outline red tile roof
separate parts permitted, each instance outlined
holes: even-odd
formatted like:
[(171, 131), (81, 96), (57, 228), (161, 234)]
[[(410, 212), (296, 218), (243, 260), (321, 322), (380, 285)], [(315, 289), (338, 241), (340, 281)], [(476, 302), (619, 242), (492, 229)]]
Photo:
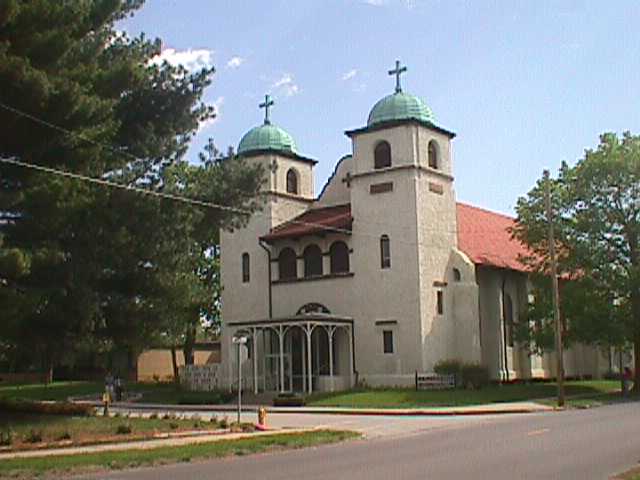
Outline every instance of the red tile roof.
[(352, 224), (351, 207), (350, 203), (336, 206), (310, 209), (292, 220), (276, 227), (267, 235), (261, 238), (268, 242), (280, 239), (289, 238), (298, 238), (303, 236), (334, 231), (351, 231)]
[[(458, 248), (468, 256), (475, 264), (526, 272), (527, 268), (517, 260), (519, 256), (528, 254), (526, 247), (516, 240), (512, 239), (508, 229), (514, 225), (515, 219), (511, 217), (462, 203), (457, 203), (458, 243)], [(334, 231), (351, 231), (353, 219), (351, 215), (351, 204), (311, 209), (273, 229), (268, 235), (261, 238), (266, 241), (271, 242), (286, 238), (298, 238), (309, 235)]]
[(458, 248), (463, 252), (476, 264), (509, 269), (525, 272), (529, 270), (518, 260), (519, 255), (529, 255), (527, 248), (517, 240), (512, 239), (508, 229), (515, 224), (515, 219), (511, 217), (462, 203), (457, 203), (458, 243)]

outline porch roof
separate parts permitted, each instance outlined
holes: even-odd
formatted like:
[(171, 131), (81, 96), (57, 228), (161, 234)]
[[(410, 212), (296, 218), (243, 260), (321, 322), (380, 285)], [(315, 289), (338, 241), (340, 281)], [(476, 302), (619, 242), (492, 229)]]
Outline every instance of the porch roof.
[(349, 325), (353, 325), (353, 317), (317, 312), (312, 313), (309, 313), (269, 319), (248, 321), (229, 322), (227, 325), (231, 327), (266, 327), (282, 325), (299, 324), (303, 324), (308, 322), (317, 323), (334, 324)]

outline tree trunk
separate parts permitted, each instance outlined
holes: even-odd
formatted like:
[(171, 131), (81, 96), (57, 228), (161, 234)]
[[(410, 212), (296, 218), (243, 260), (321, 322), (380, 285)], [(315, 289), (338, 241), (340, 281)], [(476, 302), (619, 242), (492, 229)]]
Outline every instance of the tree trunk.
[(194, 347), (196, 339), (196, 324), (190, 324), (186, 326), (185, 339), (183, 349), (185, 365), (192, 365), (195, 363), (194, 352)]
[(179, 369), (178, 370), (177, 359), (176, 350), (175, 346), (172, 346), (171, 349), (172, 366), (173, 368), (174, 382), (179, 384), (180, 382)]

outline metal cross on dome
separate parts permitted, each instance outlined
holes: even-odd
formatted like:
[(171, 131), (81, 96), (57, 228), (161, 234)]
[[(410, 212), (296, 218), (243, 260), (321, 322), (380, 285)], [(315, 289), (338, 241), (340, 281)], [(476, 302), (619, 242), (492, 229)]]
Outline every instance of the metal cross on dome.
[(407, 71), (407, 67), (405, 66), (401, 67), (400, 65), (400, 61), (396, 59), (396, 64), (395, 69), (389, 71), (388, 74), (391, 75), (395, 75), (396, 77), (396, 85), (395, 92), (398, 93), (402, 92), (402, 90), (400, 80), (401, 74)]
[(264, 124), (267, 125), (271, 123), (270, 121), (269, 114), (269, 108), (274, 105), (274, 102), (269, 94), (265, 95), (265, 100), (263, 103), (259, 104), (259, 108), (264, 108), (265, 110), (265, 115)]

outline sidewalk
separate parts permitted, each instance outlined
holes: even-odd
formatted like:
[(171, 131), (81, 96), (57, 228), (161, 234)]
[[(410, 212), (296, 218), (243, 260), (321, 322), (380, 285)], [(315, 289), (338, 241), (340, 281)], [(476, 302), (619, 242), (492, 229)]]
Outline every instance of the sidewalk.
[[(278, 407), (263, 405), (269, 414), (288, 413), (305, 414), (357, 415), (378, 416), (446, 416), (515, 414), (548, 412), (555, 411), (555, 407), (540, 404), (533, 402), (507, 402), (480, 405), (449, 407), (386, 408), (358, 408), (336, 407)], [(127, 402), (118, 402), (111, 405), (111, 408), (133, 411), (194, 412), (220, 412), (231, 413), (237, 411), (237, 406), (229, 404), (225, 405), (171, 405)], [(256, 412), (262, 406), (258, 405), (242, 405), (242, 412)], [(102, 404), (98, 402), (82, 402), (101, 408)]]

